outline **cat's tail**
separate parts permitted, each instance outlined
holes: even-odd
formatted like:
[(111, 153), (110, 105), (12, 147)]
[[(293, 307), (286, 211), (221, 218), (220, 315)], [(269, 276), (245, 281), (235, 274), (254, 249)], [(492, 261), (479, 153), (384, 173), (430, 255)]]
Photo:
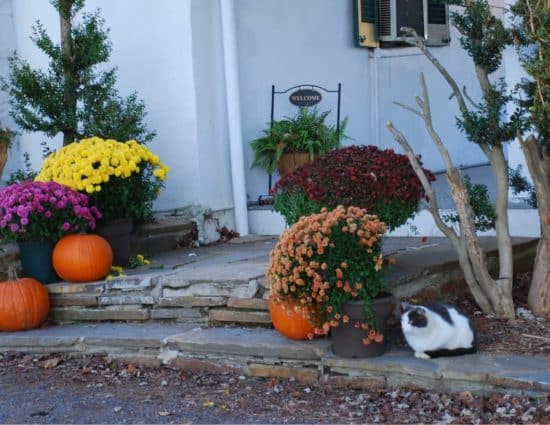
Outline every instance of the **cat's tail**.
[(471, 346), (473, 347), (468, 348), (446, 349), (433, 350), (424, 352), (432, 358), (439, 357), (447, 357), (463, 355), (476, 353), (477, 351), (476, 345)]

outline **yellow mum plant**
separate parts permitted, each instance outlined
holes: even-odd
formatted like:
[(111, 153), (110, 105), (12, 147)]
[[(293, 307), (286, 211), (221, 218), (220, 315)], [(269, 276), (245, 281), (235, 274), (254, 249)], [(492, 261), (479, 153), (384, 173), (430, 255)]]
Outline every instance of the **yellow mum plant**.
[(139, 222), (149, 219), (152, 214), (152, 204), (164, 186), (169, 167), (163, 164), (158, 156), (154, 154), (144, 145), (134, 140), (123, 142), (92, 137), (66, 146), (50, 154), (46, 159), (40, 172), (36, 177), (36, 181), (54, 181), (89, 195), (90, 201), (102, 211), (104, 222), (120, 218), (131, 218)]
[(361, 327), (365, 331), (363, 343), (367, 344), (374, 340), (380, 342), (383, 337), (379, 330), (372, 306), (372, 300), (381, 292), (382, 284), (380, 276), (383, 260), (381, 249), (381, 237), (387, 227), (374, 215), (369, 215), (366, 210), (356, 207), (339, 207), (330, 211), (324, 208), (320, 213), (302, 217), (298, 222), (284, 232), (271, 254), (266, 276), (271, 287), (271, 295), (276, 303), (293, 305), (308, 316), (315, 328), (314, 332), (320, 335), (329, 333), (331, 327), (336, 327), (341, 322), (347, 323), (350, 319), (342, 313), (344, 303), (353, 300), (363, 300), (365, 319), (364, 323), (353, 323), (357, 327)]

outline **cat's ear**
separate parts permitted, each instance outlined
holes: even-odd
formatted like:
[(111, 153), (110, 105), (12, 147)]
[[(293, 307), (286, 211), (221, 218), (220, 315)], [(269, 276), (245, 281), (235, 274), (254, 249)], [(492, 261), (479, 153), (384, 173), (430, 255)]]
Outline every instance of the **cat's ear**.
[(410, 304), (406, 302), (401, 302), (400, 305), (401, 312), (402, 314), (406, 312), (412, 308), (414, 307)]

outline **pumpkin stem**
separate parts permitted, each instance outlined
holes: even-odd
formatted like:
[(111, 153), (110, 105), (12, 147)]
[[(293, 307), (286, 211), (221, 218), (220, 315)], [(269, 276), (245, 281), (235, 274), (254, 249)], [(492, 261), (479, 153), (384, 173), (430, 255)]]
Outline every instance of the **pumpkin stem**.
[(8, 280), (13, 281), (15, 281), (19, 279), (17, 272), (17, 267), (13, 265), (9, 265), (11, 266), (8, 266), (7, 275), (8, 273)]

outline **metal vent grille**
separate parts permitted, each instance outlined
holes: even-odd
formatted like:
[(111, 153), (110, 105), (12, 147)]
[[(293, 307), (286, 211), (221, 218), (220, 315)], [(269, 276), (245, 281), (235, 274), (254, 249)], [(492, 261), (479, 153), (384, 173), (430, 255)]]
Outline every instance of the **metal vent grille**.
[(379, 0), (379, 36), (392, 36), (392, 12), (391, 8), (392, 0)]
[(437, 0), (428, 0), (428, 24), (437, 24), (446, 25), (446, 10), (445, 3)]

